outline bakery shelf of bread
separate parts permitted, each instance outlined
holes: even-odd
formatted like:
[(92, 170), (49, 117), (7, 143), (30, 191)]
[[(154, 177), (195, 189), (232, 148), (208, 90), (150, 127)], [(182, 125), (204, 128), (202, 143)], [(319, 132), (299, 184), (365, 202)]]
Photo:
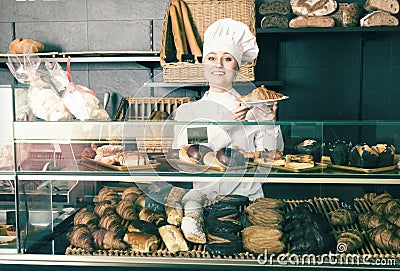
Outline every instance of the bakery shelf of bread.
[(396, 32), (400, 31), (400, 27), (379, 26), (380, 27), (341, 27), (319, 28), (257, 28), (257, 34), (280, 33), (286, 34), (294, 33), (292, 34), (300, 33), (298, 34), (305, 33), (361, 33), (367, 33), (365, 34), (376, 32)]

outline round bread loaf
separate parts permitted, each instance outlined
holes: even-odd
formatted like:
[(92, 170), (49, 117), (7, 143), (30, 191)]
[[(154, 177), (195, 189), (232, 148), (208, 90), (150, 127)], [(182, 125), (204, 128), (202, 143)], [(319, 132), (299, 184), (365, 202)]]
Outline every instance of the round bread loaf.
[(216, 157), (220, 163), (227, 167), (240, 166), (244, 166), (246, 162), (246, 160), (243, 154), (238, 150), (231, 148), (223, 148), (216, 152)]
[(212, 149), (206, 146), (198, 144), (190, 144), (182, 147), (179, 152), (179, 158), (184, 161), (186, 162), (193, 163), (198, 163), (203, 164), (203, 156), (209, 152), (212, 152)]
[(27, 38), (17, 38), (10, 43), (9, 48), (10, 52), (18, 54), (37, 53), (43, 52), (44, 50), (44, 45), (40, 42), (39, 41)]

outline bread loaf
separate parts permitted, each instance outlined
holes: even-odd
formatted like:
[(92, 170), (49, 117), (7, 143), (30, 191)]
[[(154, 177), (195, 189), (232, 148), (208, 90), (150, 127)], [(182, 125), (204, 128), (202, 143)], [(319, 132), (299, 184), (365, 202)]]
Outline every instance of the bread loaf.
[(295, 18), (294, 18), (289, 22), (289, 26), (292, 28), (315, 27), (334, 27), (335, 23), (333, 18), (326, 16), (299, 16)]
[(268, 28), (272, 27), (281, 28), (288, 28), (289, 26), (289, 19), (285, 16), (281, 14), (275, 13), (271, 14), (268, 14), (263, 17), (261, 21), (261, 28)]
[(362, 18), (360, 20), (360, 26), (362, 27), (383, 26), (398, 26), (399, 24), (399, 20), (388, 12), (384, 11), (375, 11), (366, 15)]
[(399, 4), (398, 0), (367, 0), (364, 5), (364, 9), (367, 11), (374, 11), (379, 10), (388, 12), (392, 14), (397, 14), (399, 11)]
[(44, 51), (44, 45), (40, 42), (39, 41), (27, 38), (17, 38), (10, 43), (9, 48), (9, 49), (11, 53), (20, 54), (35, 53), (39, 53)]
[(182, 61), (182, 56), (184, 53), (183, 43), (182, 39), (181, 32), (179, 25), (177, 10), (175, 6), (174, 5), (170, 5), (169, 11), (171, 20), (172, 30), (174, 41), (174, 42), (176, 49), (176, 57), (178, 61)]
[(274, 1), (270, 2), (266, 2), (262, 3), (259, 7), (259, 12), (262, 16), (263, 15), (274, 13), (278, 14), (285, 15), (290, 13), (290, 5), (284, 2), (280, 1)]
[(329, 16), (334, 19), (335, 23), (335, 26), (357, 26), (359, 23), (360, 18), (362, 17), (363, 13), (364, 12), (362, 7), (359, 3), (355, 2), (353, 3), (339, 3), (336, 11), (330, 15)]
[(298, 0), (291, 0), (290, 2), (293, 13), (297, 15), (308, 16), (320, 16), (327, 15), (332, 13), (336, 10), (337, 6), (337, 2), (334, 0), (316, 0), (312, 1)]
[(180, 1), (180, 5), (181, 7), (183, 20), (185, 31), (186, 36), (187, 38), (191, 53), (195, 56), (197, 57), (201, 57), (202, 55), (202, 51), (198, 43), (190, 20), (188, 8), (185, 2), (184, 1)]

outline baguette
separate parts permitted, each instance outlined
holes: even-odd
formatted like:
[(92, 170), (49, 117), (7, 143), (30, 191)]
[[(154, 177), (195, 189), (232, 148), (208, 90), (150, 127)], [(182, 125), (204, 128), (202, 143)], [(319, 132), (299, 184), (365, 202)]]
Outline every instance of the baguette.
[(179, 25), (177, 10), (175, 6), (174, 5), (170, 5), (169, 10), (171, 19), (173, 36), (176, 49), (176, 57), (178, 61), (182, 61), (182, 54), (184, 54), (183, 42)]
[(176, 8), (179, 25), (181, 37), (182, 37), (182, 41), (184, 54), (187, 54), (188, 52), (188, 47), (186, 34), (184, 28), (182, 13), (182, 11), (180, 5), (180, 0), (172, 0), (172, 6), (173, 4)]
[(368, 0), (365, 2), (364, 9), (369, 12), (379, 10), (388, 12), (392, 14), (396, 14), (399, 13), (399, 4), (398, 0)]
[(299, 16), (289, 21), (289, 26), (292, 28), (313, 27), (334, 27), (335, 23), (333, 18), (326, 16)]
[(375, 11), (366, 15), (362, 18), (360, 20), (360, 26), (362, 27), (383, 26), (398, 26), (399, 24), (399, 20), (388, 12), (382, 11)]
[(201, 57), (202, 56), (202, 52), (198, 43), (195, 35), (190, 21), (188, 9), (186, 4), (184, 1), (180, 1), (180, 3), (184, 25), (185, 30), (188, 41), (189, 46), (192, 54), (197, 57)]

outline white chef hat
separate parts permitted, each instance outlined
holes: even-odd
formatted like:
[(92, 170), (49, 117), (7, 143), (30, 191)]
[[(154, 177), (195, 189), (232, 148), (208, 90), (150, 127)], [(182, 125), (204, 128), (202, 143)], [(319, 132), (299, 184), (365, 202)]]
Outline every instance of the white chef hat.
[(234, 20), (230, 18), (226, 18), (224, 19), (219, 19), (208, 27), (204, 33), (203, 52), (203, 58), (211, 52), (222, 51), (229, 53), (237, 60), (239, 66), (247, 62), (251, 62), (257, 57), (259, 50), (256, 42), (256, 38), (250, 31), (249, 27), (245, 24), (239, 21)]

